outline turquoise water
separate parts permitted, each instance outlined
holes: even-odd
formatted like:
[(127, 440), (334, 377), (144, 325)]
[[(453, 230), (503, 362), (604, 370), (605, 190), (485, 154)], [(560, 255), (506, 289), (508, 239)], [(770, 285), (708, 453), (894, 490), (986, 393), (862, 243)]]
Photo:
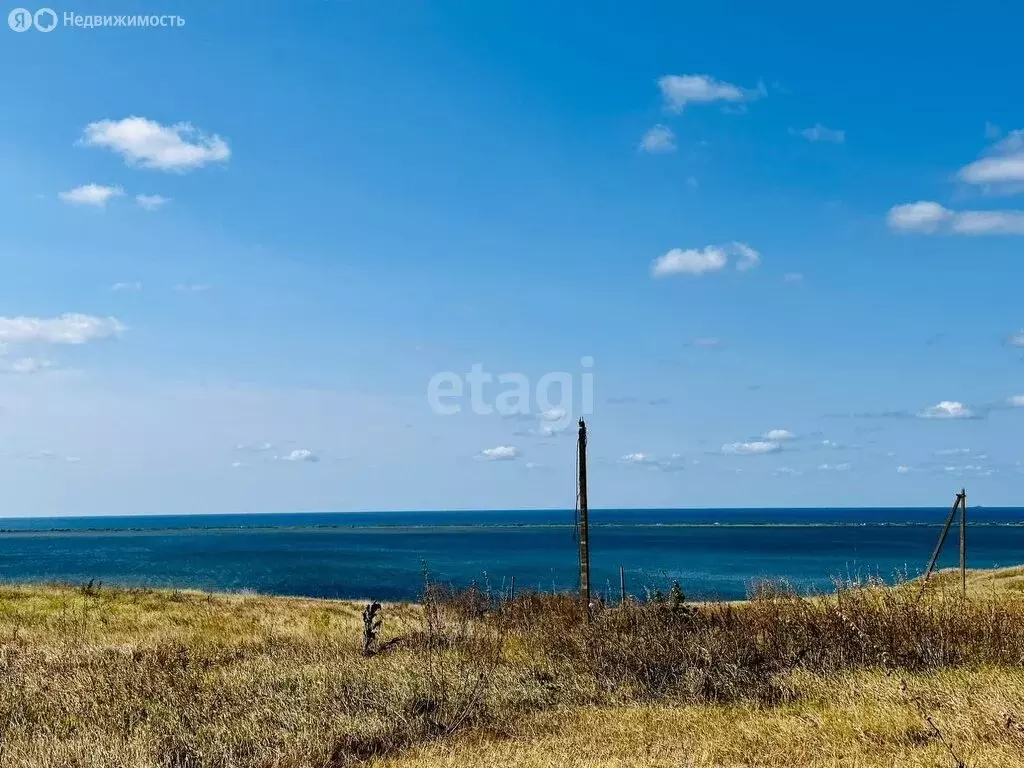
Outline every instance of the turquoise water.
[[(426, 512), (0, 519), (0, 580), (15, 581), (100, 582), (119, 585), (185, 587), (328, 597), (414, 599), (422, 591), (424, 565), (433, 579), (459, 585), (488, 582), (499, 590), (515, 575), (517, 588), (570, 589), (577, 587), (577, 561), (572, 510), (556, 511)], [(744, 598), (753, 582), (781, 578), (804, 591), (826, 591), (836, 578), (913, 575), (924, 569), (949, 509), (775, 509), (771, 510), (599, 510), (591, 513), (592, 581), (597, 589), (618, 592), (618, 566), (625, 567), (629, 592), (638, 593), (679, 580), (688, 596), (700, 599)], [(1024, 563), (1024, 508), (969, 509), (968, 552), (971, 567), (995, 567)], [(958, 561), (955, 529), (940, 564), (951, 567)]]

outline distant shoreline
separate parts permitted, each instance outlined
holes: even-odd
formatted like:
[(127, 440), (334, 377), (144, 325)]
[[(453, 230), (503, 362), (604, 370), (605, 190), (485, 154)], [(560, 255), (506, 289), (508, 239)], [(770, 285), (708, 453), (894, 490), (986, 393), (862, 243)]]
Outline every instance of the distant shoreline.
[[(389, 531), (393, 532), (442, 530), (447, 531), (479, 531), (489, 529), (501, 530), (531, 528), (536, 529), (573, 529), (573, 523), (525, 523), (475, 523), (369, 524), (249, 525), (228, 526), (224, 525), (190, 525), (158, 527), (135, 526), (131, 527), (23, 528), (0, 528), (0, 535), (81, 534), (196, 532), (272, 531), (277, 532), (316, 530), (366, 532)], [(710, 528), (726, 528), (745, 529), (768, 528), (814, 529), (827, 528), (943, 528), (943, 522), (894, 521), (888, 522), (775, 522), (754, 523), (750, 522), (663, 522), (590, 522), (592, 528), (705, 529)], [(971, 528), (988, 527), (1018, 528), (1024, 527), (1024, 520), (1017, 522), (971, 521)]]

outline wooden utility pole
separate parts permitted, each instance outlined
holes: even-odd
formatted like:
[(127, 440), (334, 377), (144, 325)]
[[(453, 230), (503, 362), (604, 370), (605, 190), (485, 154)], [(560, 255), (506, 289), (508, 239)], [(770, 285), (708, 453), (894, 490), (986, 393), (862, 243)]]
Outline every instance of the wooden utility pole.
[(966, 573), (965, 569), (966, 561), (965, 538), (966, 530), (965, 526), (966, 504), (966, 491), (962, 489), (957, 495), (935, 549), (932, 555), (925, 573), (918, 599), (924, 594), (927, 582), (933, 571), (958, 509), (961, 509), (961, 526), (960, 539), (961, 571), (964, 594), (966, 594)]
[(966, 494), (966, 490), (962, 488), (959, 495), (961, 507), (959, 548), (962, 589), (963, 596), (966, 597), (966, 517), (967, 511)]
[(588, 508), (587, 487), (587, 427), (582, 417), (579, 421), (578, 450), (578, 497), (580, 534), (579, 541), (580, 594), (586, 606), (590, 604), (590, 573)]

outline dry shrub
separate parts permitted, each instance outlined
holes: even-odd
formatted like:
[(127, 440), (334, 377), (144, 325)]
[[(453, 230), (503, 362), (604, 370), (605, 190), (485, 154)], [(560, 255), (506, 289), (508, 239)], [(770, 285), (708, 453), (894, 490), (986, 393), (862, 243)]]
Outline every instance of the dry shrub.
[[(714, 604), (693, 608), (675, 603), (635, 603), (589, 612), (570, 596), (524, 593), (511, 602), (495, 602), (474, 621), (500, 623), (505, 637), (536, 650), (556, 671), (556, 678), (587, 677), (593, 681), (593, 697), (598, 701), (677, 699), (688, 702), (718, 702), (748, 700), (771, 705), (787, 695), (778, 678), (798, 668), (825, 674), (871, 667), (897, 668), (915, 671), (963, 665), (1024, 663), (1024, 603), (995, 596), (965, 599), (956, 592), (927, 591), (920, 599), (911, 584), (892, 588), (872, 583), (838, 585), (834, 596), (803, 598), (784, 585), (758, 585), (747, 604)], [(464, 595), (451, 594), (448, 603), (459, 616)], [(578, 683), (570, 688), (578, 692), (588, 687)]]

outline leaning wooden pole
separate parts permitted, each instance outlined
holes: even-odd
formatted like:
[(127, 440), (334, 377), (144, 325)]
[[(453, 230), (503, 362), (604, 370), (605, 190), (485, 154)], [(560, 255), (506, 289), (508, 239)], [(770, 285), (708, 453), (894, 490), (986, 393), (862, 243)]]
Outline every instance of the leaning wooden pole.
[(923, 595), (929, 578), (933, 571), (954, 519), (962, 500), (962, 495), (958, 493), (939, 539), (936, 547), (932, 555), (925, 573), (918, 599)]
[(963, 596), (966, 597), (966, 572), (967, 568), (966, 553), (966, 518), (967, 512), (966, 489), (961, 489), (959, 496), (961, 509), (960, 524), (959, 555), (960, 553), (960, 567)]
[(580, 594), (585, 605), (590, 605), (590, 572), (588, 504), (587, 489), (587, 427), (582, 417), (579, 421), (578, 452), (578, 493), (580, 534), (579, 539)]

